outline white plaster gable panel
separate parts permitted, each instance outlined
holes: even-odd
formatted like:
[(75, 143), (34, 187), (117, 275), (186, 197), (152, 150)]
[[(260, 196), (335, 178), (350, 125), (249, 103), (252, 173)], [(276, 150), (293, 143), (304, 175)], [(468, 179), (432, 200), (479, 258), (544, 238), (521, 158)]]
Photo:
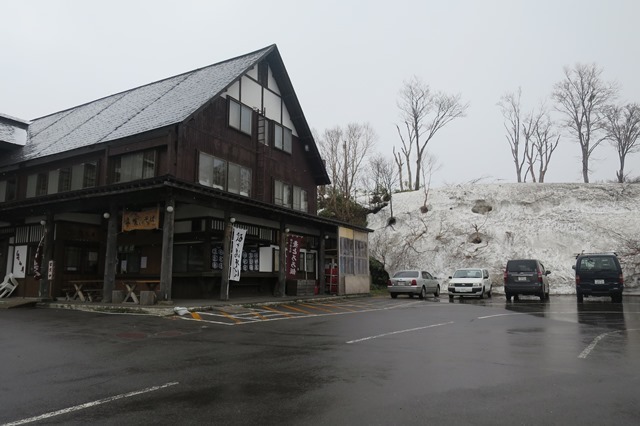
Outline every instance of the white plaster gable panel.
[(255, 66), (249, 70), (246, 75), (254, 79), (254, 80), (258, 80), (258, 68)]
[(235, 82), (232, 86), (229, 87), (224, 95), (224, 97), (229, 96), (234, 99), (239, 100), (240, 96), (240, 86), (239, 82)]
[(280, 95), (281, 93), (273, 75), (271, 68), (272, 67), (268, 67), (268, 87), (271, 91), (276, 93), (276, 94)]
[(290, 117), (290, 115), (286, 107), (283, 106), (283, 113), (282, 124), (292, 130), (292, 134), (297, 137), (299, 135), (298, 134)]
[(262, 86), (257, 83), (256, 81), (252, 80), (246, 76), (243, 76), (241, 86), (241, 94), (240, 99), (242, 103), (254, 109), (261, 111), (262, 109)]
[(268, 90), (264, 90), (264, 103), (265, 113), (266, 117), (279, 123), (281, 123), (282, 118), (281, 109), (281, 97), (273, 93)]

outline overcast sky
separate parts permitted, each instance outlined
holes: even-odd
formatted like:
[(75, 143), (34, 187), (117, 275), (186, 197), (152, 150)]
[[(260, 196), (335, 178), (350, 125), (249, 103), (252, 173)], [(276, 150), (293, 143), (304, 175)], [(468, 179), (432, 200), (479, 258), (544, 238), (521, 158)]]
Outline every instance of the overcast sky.
[[(621, 85), (620, 102), (640, 102), (640, 51), (637, 30), (640, 2), (636, 0), (458, 0), (436, 1), (427, 0), (361, 1), (338, 0), (310, 1), (204, 1), (186, 0), (120, 1), (0, 0), (2, 53), (0, 57), (0, 113), (26, 119), (32, 119), (145, 84), (277, 44), (309, 124), (318, 133), (337, 125), (369, 122), (378, 134), (377, 151), (390, 155), (392, 147), (401, 144), (394, 125), (400, 122), (396, 101), (404, 81), (415, 75), (436, 90), (459, 95), (470, 104), (467, 116), (449, 124), (428, 144), (441, 166), (431, 182), (435, 186), (484, 178), (483, 182), (515, 182), (515, 173), (497, 101), (504, 93), (522, 88), (523, 109), (533, 108), (550, 95), (554, 83), (563, 79), (563, 66), (594, 62), (604, 69), (603, 78)], [(566, 136), (552, 158), (547, 178), (551, 182), (581, 182), (579, 144)], [(613, 180), (618, 163), (616, 151), (604, 144), (593, 152), (591, 182)], [(633, 176), (640, 176), (640, 152), (628, 158), (626, 169)]]

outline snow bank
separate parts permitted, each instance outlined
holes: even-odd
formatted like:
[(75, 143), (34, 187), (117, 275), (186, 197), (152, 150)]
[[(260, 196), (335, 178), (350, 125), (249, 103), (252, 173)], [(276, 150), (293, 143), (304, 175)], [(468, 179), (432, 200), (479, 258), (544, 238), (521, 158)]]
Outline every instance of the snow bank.
[[(622, 255), (629, 254), (629, 242), (640, 241), (640, 184), (507, 183), (457, 185), (430, 189), (426, 198), (424, 190), (395, 194), (392, 201), (395, 224), (388, 226), (390, 206), (368, 217), (369, 227), (375, 231), (370, 237), (370, 254), (383, 262), (388, 272), (404, 268), (424, 268), (445, 281), (458, 267), (486, 267), (491, 271), (493, 284), (501, 288), (503, 268), (509, 258), (539, 258), (551, 273), (550, 277), (553, 294), (575, 294), (572, 265), (578, 252), (615, 251)], [(626, 286), (637, 287), (640, 274), (640, 254), (634, 256), (622, 256)]]

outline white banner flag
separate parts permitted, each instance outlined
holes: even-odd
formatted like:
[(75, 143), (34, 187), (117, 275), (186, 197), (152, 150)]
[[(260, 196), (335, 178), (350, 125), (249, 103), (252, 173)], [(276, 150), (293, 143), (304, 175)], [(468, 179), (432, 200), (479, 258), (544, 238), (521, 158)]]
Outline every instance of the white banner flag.
[(240, 275), (242, 268), (242, 259), (243, 247), (246, 233), (246, 229), (242, 229), (233, 227), (233, 231), (231, 245), (230, 244), (231, 250), (230, 262), (229, 275), (229, 280), (236, 281), (240, 281)]

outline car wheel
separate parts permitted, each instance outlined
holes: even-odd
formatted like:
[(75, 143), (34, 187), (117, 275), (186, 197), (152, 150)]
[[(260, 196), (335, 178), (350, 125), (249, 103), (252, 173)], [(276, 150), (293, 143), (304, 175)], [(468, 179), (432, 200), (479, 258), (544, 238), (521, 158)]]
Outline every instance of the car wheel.
[(426, 297), (426, 288), (423, 286), (421, 289), (421, 291), (419, 295), (420, 300), (421, 299), (425, 299)]
[(544, 288), (542, 292), (539, 296), (539, 297), (541, 301), (545, 301), (546, 297), (546, 295), (544, 291)]
[(512, 300), (512, 295), (509, 293), (505, 293), (506, 300), (509, 302)]
[(413, 293), (409, 293), (409, 297), (412, 298), (414, 297), (414, 294)]
[(518, 302), (520, 299), (519, 300), (519, 295), (515, 294), (513, 297), (514, 301)]
[(577, 297), (577, 302), (582, 304), (584, 299), (582, 294), (578, 292), (576, 293)]
[(438, 298), (440, 294), (440, 287), (438, 284), (436, 287), (436, 291), (433, 293), (436, 298)]
[(612, 301), (612, 303), (622, 303), (622, 295), (615, 295), (611, 297)]
[(454, 297), (453, 295), (449, 295), (449, 301), (452, 302), (453, 302), (454, 298)]
[(492, 287), (490, 287), (488, 292), (487, 295), (488, 298), (492, 298)]
[(483, 299), (484, 297), (484, 287), (478, 297), (479, 299)]
[(390, 293), (391, 298), (396, 299), (398, 295), (396, 294), (398, 293)]

